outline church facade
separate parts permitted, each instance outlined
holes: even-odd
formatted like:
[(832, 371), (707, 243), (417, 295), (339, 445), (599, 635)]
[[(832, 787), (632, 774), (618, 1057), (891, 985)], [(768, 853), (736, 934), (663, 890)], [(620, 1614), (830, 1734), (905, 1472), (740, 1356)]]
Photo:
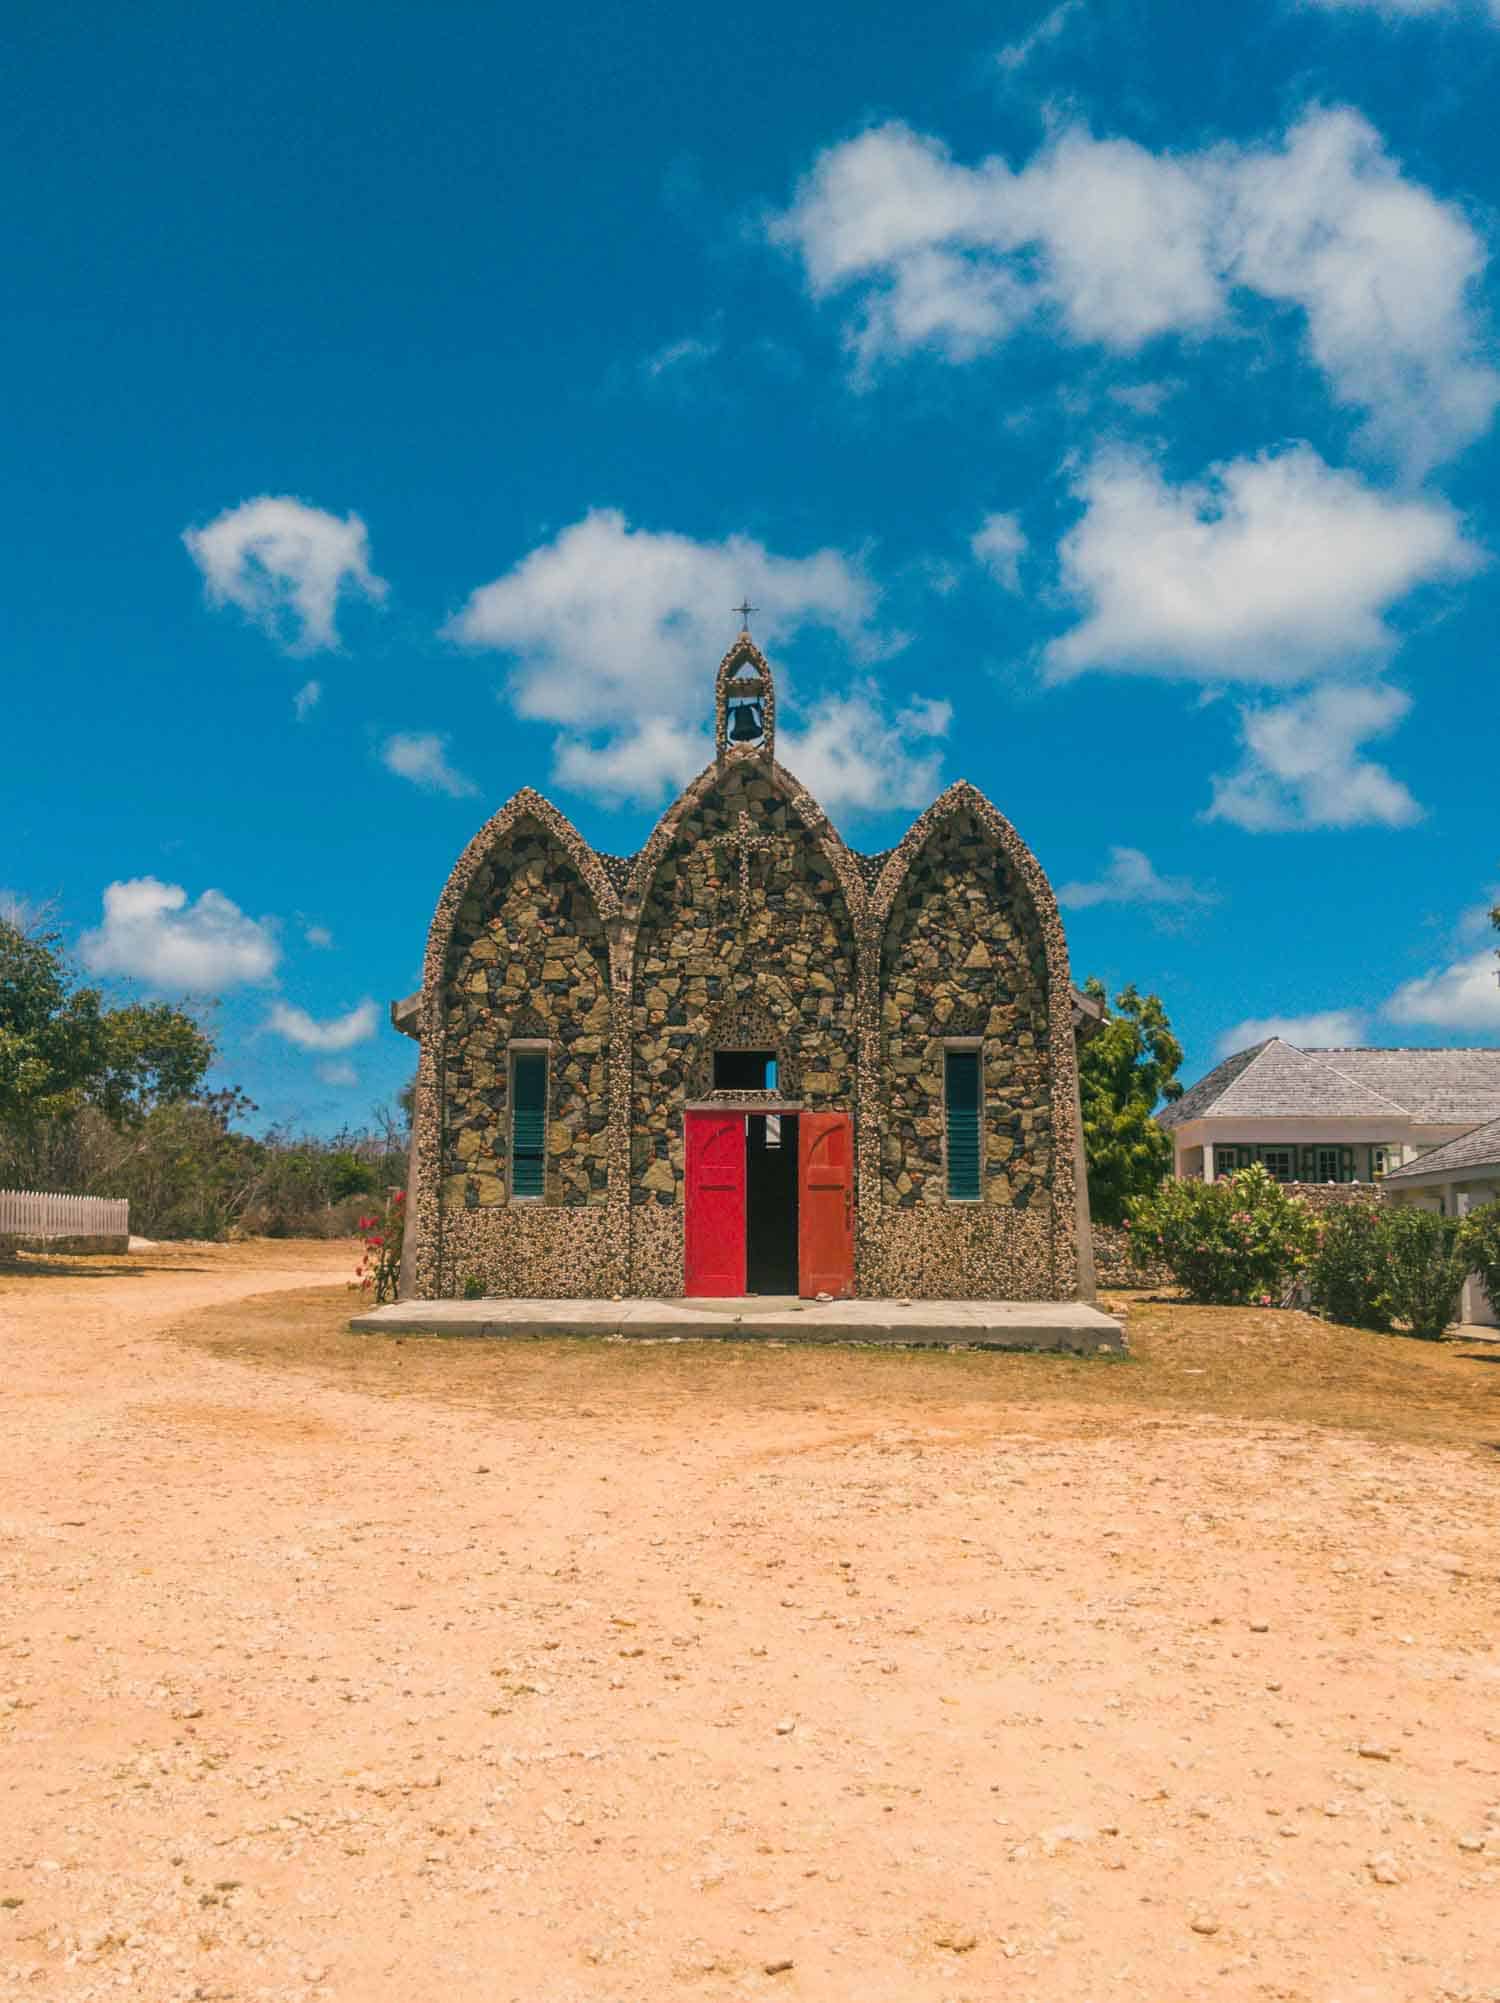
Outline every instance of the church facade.
[(469, 842), (440, 897), (429, 934), (421, 994), (393, 1007), (395, 1025), (420, 1039), (402, 1294), (425, 1299), (813, 1295), (1037, 1301), (1093, 1298), (1076, 1070), (1077, 1005), (1055, 902), (1043, 871), (1010, 825), (972, 785), (950, 786), (890, 852), (861, 856), (845, 844), (814, 800), (775, 759), (775, 687), (768, 663), (744, 630), (717, 670), (715, 761), (670, 807), (636, 857), (596, 853), (552, 804), (526, 788)]

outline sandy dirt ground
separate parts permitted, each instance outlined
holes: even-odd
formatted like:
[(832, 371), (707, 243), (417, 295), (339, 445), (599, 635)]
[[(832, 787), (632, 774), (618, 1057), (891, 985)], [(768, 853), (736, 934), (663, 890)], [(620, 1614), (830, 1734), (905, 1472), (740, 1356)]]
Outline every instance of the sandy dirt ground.
[[(622, 2003), (668, 1998), (977, 2003), (1003, 1997), (1458, 2003), (1500, 1997), (1500, 1368), (1426, 1379), (1459, 1415), (1453, 1441), (1193, 1407), (1210, 1363), (886, 1356), (677, 1346), (462, 1345), (343, 1335), (345, 1245), (160, 1250), (0, 1279), (5, 1418), (0, 1463), (0, 1997), (337, 2000), (341, 2003)], [(1379, 1369), (1402, 1371), (1418, 1346), (1369, 1337)], [(1228, 1315), (1201, 1341), (1242, 1341)]]

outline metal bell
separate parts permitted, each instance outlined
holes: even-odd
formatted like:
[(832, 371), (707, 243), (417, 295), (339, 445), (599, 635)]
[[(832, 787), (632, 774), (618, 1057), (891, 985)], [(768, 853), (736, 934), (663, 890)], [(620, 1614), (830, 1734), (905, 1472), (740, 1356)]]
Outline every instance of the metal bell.
[(761, 712), (758, 705), (746, 702), (735, 705), (731, 713), (728, 734), (729, 741), (737, 744), (754, 742), (764, 735)]

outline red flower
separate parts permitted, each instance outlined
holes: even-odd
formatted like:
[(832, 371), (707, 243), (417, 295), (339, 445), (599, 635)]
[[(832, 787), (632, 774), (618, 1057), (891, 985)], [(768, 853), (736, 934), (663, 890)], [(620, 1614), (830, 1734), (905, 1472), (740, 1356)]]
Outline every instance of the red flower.
[(374, 1247), (379, 1247), (384, 1245), (385, 1241), (383, 1236), (378, 1234), (372, 1236), (369, 1241), (370, 1245)]

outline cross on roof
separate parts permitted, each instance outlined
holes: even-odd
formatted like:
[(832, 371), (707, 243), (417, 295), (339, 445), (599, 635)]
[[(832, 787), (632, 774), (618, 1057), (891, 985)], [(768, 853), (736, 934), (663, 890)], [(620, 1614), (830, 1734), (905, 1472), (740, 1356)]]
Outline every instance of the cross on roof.
[(746, 600), (732, 609), (741, 616), (743, 630), (748, 632), (750, 615), (760, 608), (748, 603), (748, 597)]
[(710, 847), (731, 851), (737, 855), (739, 880), (738, 895), (739, 916), (743, 919), (749, 903), (749, 868), (751, 855), (756, 852), (770, 852), (787, 846), (787, 837), (762, 835), (755, 832), (755, 823), (749, 813), (742, 808), (733, 831), (710, 839)]

